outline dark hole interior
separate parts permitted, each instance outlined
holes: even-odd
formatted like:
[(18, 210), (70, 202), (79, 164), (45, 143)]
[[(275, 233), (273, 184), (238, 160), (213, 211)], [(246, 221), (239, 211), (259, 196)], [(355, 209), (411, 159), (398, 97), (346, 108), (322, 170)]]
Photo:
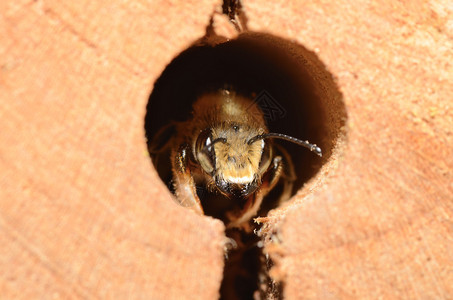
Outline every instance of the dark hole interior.
[[(201, 94), (227, 86), (232, 87), (239, 93), (253, 98), (263, 109), (270, 132), (282, 133), (316, 144), (322, 148), (323, 154), (322, 159), (305, 148), (283, 141), (276, 141), (288, 151), (294, 163), (297, 179), (294, 186), (293, 194), (318, 172), (331, 155), (337, 140), (341, 136), (346, 114), (341, 96), (331, 75), (313, 52), (296, 43), (267, 34), (259, 33), (245, 33), (234, 40), (211, 44), (205, 40), (198, 42), (183, 52), (170, 63), (156, 82), (149, 98), (145, 123), (146, 136), (149, 144), (160, 129), (172, 121), (184, 121), (190, 118), (193, 103)], [(155, 167), (163, 181), (171, 188), (171, 169), (169, 157), (153, 161)], [(264, 201), (260, 214), (266, 214), (268, 210), (274, 208), (274, 202), (265, 200), (274, 196), (272, 192)], [(249, 299), (250, 291), (246, 289), (243, 299)], [(223, 293), (223, 299), (230, 299)]]

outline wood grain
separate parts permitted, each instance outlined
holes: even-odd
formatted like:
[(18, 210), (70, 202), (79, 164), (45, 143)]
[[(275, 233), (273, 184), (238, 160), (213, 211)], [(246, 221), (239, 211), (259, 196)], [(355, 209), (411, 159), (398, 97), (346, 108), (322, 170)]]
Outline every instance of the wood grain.
[[(221, 4), (215, 1), (146, 2), (102, 1), (93, 2), (39, 1), (2, 1), (0, 7), (0, 295), (6, 299), (217, 299), (223, 268), (223, 226), (219, 221), (193, 214), (175, 204), (147, 157), (143, 125), (147, 100), (154, 81), (173, 58), (204, 34), (213, 10)], [(451, 109), (453, 94), (453, 45), (452, 12), (447, 1), (376, 2), (268, 1), (244, 0), (249, 30), (268, 33), (297, 42), (314, 52), (336, 79), (347, 111), (346, 135), (319, 174), (298, 194), (292, 206), (276, 213), (279, 217), (273, 228), (277, 233), (279, 242), (267, 246), (276, 262), (273, 275), (285, 281), (285, 299), (453, 299), (453, 263), (453, 114)], [(235, 37), (229, 24), (218, 22), (216, 30)]]
[[(140, 2), (128, 4), (122, 1), (89, 3), (50, 1), (25, 2), (2, 1), (1, 67), (0, 200), (0, 294), (2, 299), (181, 299), (213, 299), (217, 298), (223, 267), (223, 226), (219, 221), (198, 217), (177, 205), (153, 169), (147, 154), (143, 127), (146, 104), (153, 82), (176, 53), (204, 33), (204, 27), (215, 4), (211, 1), (186, 3), (182, 5)], [(188, 26), (187, 31), (180, 31), (182, 18)]]
[(400, 3), (389, 2), (350, 4), (346, 1), (326, 4), (301, 1), (285, 7), (281, 2), (270, 5), (251, 1), (245, 2), (249, 20), (249, 29), (265, 31), (295, 40), (315, 52), (337, 79), (347, 110), (347, 142), (332, 159), (308, 187), (318, 188), (312, 195), (296, 199), (297, 203), (281, 224), (277, 225), (280, 243), (270, 248), (278, 262), (275, 274), (285, 279), (287, 299), (453, 299), (453, 222), (453, 114), (451, 109), (453, 74), (452, 61), (453, 51), (451, 19), (452, 13), (443, 1)]

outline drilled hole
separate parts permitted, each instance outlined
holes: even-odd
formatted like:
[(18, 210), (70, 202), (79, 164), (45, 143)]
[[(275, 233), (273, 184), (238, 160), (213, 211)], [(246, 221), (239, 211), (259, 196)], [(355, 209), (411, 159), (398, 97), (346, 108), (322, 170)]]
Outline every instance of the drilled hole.
[[(156, 134), (172, 121), (185, 121), (191, 118), (192, 105), (200, 95), (220, 89), (226, 86), (232, 87), (240, 94), (251, 98), (262, 107), (270, 131), (285, 134), (315, 143), (322, 148), (324, 157), (320, 158), (305, 148), (283, 141), (275, 141), (286, 149), (293, 161), (296, 177), (292, 193), (296, 193), (308, 181), (318, 173), (323, 164), (327, 162), (332, 155), (337, 142), (342, 135), (346, 114), (340, 94), (331, 75), (314, 53), (295, 43), (268, 34), (258, 33), (247, 33), (234, 40), (212, 45), (205, 41), (189, 48), (178, 56), (170, 63), (156, 82), (148, 103), (145, 124), (146, 135), (150, 148), (158, 147), (163, 141), (155, 139)], [(250, 299), (259, 287), (257, 275), (268, 262), (263, 261), (260, 249), (255, 246), (259, 239), (253, 235), (245, 235), (234, 228), (226, 232), (227, 235), (243, 242), (243, 248), (233, 251), (230, 262), (236, 261), (252, 275), (244, 279), (242, 288), (234, 282), (241, 272), (227, 261), (222, 288), (222, 299)], [(172, 179), (170, 158), (167, 154), (157, 159), (153, 156), (153, 163), (161, 178), (172, 191)], [(275, 189), (266, 198), (258, 215), (263, 216), (276, 206), (275, 198), (279, 191)], [(225, 220), (218, 208), (207, 206), (205, 210), (206, 214)], [(203, 198), (204, 189), (200, 189), (199, 197)], [(278, 292), (279, 287), (272, 286), (273, 292)], [(169, 131), (167, 136), (171, 137), (173, 133)], [(205, 199), (204, 203), (211, 203)]]

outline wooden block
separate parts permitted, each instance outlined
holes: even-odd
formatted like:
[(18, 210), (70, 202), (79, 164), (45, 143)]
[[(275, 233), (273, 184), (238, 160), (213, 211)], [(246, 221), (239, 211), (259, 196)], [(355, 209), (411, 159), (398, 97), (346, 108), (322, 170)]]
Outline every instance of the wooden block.
[(1, 117), (0, 150), (2, 176), (0, 180), (1, 215), (0, 220), (0, 298), (9, 299), (179, 299), (183, 297), (198, 299), (217, 299), (223, 268), (223, 224), (216, 220), (198, 217), (174, 203), (170, 194), (153, 169), (147, 153), (144, 132), (144, 118), (147, 101), (153, 83), (173, 56), (204, 33), (205, 27), (215, 3), (195, 1), (176, 5), (160, 2), (147, 3), (99, 2), (94, 3), (47, 1), (28, 2), (8, 1), (2, 4), (1, 47)]
[[(219, 11), (220, 2), (206, 0), (175, 3), (103, 1), (84, 3), (65, 1), (4, 1), (0, 7), (0, 185), (0, 294), (6, 299), (80, 299), (84, 298), (117, 299), (217, 299), (223, 273), (223, 225), (218, 220), (197, 216), (174, 203), (168, 190), (160, 180), (147, 155), (144, 126), (145, 109), (153, 84), (171, 60), (204, 35), (213, 10)], [(453, 296), (453, 204), (453, 115), (451, 108), (453, 77), (452, 12), (444, 1), (397, 3), (389, 1), (370, 2), (272, 1), (243, 0), (249, 29), (293, 41), (312, 51), (334, 77), (346, 110), (346, 135), (339, 138), (332, 154), (317, 176), (297, 194), (292, 205), (274, 213), (269, 224), (279, 240), (266, 246), (276, 264), (271, 274), (285, 282), (284, 299), (373, 299), (377, 298), (448, 299)], [(236, 33), (225, 19), (216, 16), (215, 31), (233, 39)]]

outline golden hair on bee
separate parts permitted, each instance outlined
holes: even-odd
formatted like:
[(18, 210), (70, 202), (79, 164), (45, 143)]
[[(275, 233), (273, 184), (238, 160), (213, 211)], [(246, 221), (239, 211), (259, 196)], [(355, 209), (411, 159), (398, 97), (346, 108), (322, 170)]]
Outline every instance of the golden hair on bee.
[(223, 212), (220, 217), (230, 227), (239, 226), (247, 222), (256, 214), (264, 197), (280, 181), (283, 186), (281, 198), (289, 198), (294, 178), (294, 172), (291, 160), (282, 148), (273, 144), (272, 139), (283, 139), (306, 147), (320, 156), (322, 150), (317, 146), (280, 133), (269, 133), (263, 113), (259, 106), (250, 98), (226, 89), (203, 94), (194, 102), (192, 116), (189, 120), (176, 124), (176, 135), (172, 137), (171, 148), (171, 158), (174, 188), (177, 200), (183, 206), (188, 207), (201, 214), (204, 210), (197, 192), (198, 187), (204, 188), (215, 196), (212, 201), (222, 203), (227, 199), (227, 211)]
[(222, 127), (225, 129), (231, 125), (238, 124), (247, 125), (246, 128), (255, 129), (261, 132), (261, 134), (268, 130), (267, 128), (263, 113), (259, 107), (252, 99), (243, 96), (233, 91), (223, 89), (219, 91), (202, 94), (193, 105), (193, 123), (194, 127), (205, 128), (209, 127), (212, 128)]

